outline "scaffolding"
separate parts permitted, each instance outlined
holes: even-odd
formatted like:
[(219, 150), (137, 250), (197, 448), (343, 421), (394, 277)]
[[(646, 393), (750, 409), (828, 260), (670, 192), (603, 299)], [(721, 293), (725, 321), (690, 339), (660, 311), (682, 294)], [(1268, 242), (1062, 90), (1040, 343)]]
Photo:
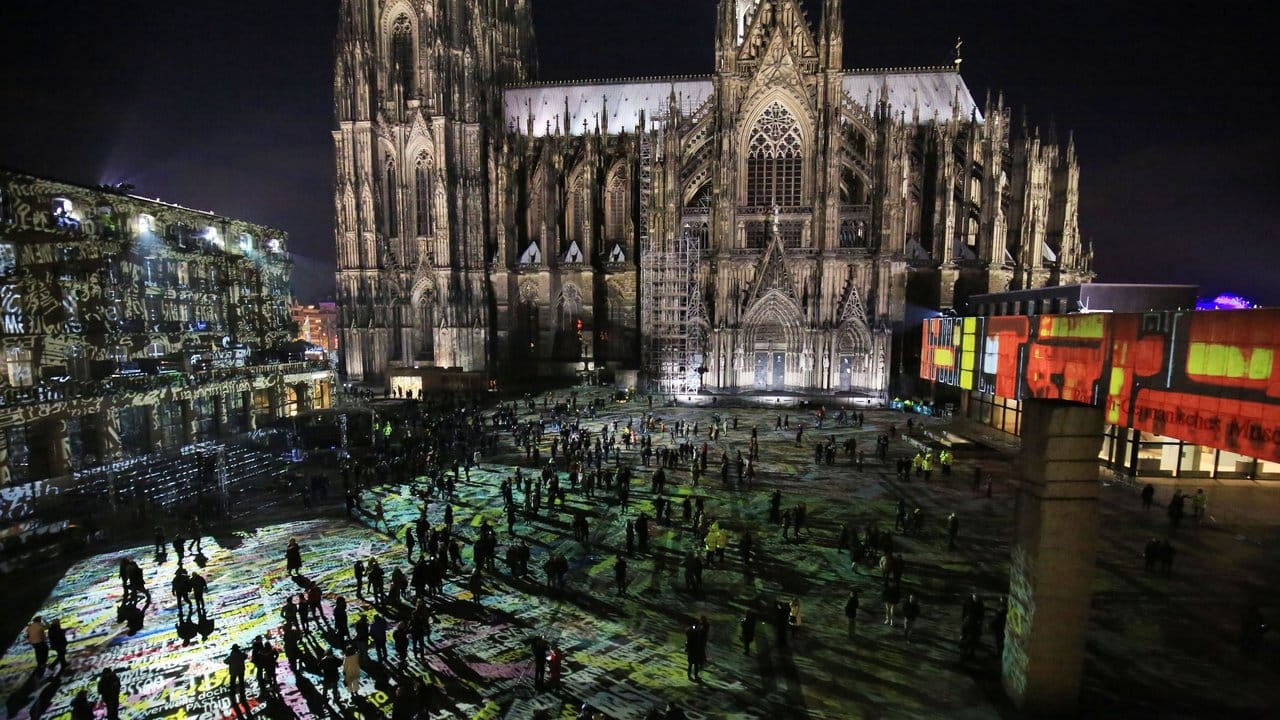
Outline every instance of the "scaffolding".
[(654, 153), (652, 133), (644, 132), (639, 139), (641, 220), (640, 227), (641, 264), (640, 277), (642, 382), (649, 391), (672, 395), (699, 392), (701, 384), (701, 372), (704, 360), (705, 314), (698, 278), (701, 251), (700, 238), (686, 229), (677, 237), (653, 237), (647, 213), (656, 211), (651, 202)]

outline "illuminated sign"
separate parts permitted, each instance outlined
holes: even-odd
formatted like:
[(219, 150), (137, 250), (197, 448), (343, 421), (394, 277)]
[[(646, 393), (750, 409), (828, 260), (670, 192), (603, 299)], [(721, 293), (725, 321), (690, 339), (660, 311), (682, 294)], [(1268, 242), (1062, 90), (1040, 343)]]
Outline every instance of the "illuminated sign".
[(1280, 353), (1280, 310), (1241, 310), (1210, 312), (1173, 311), (1143, 314), (1085, 314), (972, 318), (938, 318), (925, 321), (921, 376), (939, 383), (1013, 399), (1055, 399), (1102, 406), (1109, 423), (1280, 462), (1280, 373), (1275, 366)]

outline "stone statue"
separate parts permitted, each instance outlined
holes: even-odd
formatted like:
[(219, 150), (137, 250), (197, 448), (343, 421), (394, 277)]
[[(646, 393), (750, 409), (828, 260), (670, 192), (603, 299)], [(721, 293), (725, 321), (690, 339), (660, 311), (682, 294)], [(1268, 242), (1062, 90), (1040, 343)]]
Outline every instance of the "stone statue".
[(780, 208), (775, 204), (772, 210), (772, 214), (771, 227), (772, 237), (776, 239), (780, 234)]

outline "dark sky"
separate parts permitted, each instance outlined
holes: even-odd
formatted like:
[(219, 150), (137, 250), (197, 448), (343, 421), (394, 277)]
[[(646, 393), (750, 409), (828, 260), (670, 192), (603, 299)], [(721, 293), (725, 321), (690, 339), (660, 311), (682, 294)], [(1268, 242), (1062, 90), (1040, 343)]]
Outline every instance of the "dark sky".
[[(1272, 128), (1280, 106), (1264, 2), (1169, 3), (997, 2), (846, 1), (846, 67), (945, 64), (957, 34), (964, 39), (963, 76), (980, 104), (988, 90), (1002, 91), (1016, 113), (1025, 106), (1033, 123), (1075, 133), (1082, 166), (1081, 230), (1094, 244), (1100, 281), (1199, 283), (1204, 293), (1235, 291), (1268, 304), (1280, 304), (1280, 142)], [(299, 298), (312, 301), (332, 290), (332, 49), (338, 0), (188, 0), (52, 3), (41, 0), (4, 0), (0, 16), (0, 165), (84, 183), (131, 181), (140, 194), (280, 227), (290, 232)], [(542, 79), (704, 73), (712, 68), (715, 0), (533, 0)]]

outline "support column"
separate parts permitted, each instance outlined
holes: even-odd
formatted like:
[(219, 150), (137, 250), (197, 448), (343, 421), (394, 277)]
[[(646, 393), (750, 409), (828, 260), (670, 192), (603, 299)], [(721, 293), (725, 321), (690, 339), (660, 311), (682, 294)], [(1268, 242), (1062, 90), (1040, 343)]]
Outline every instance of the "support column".
[(297, 401), (297, 411), (301, 412), (312, 409), (312, 395), (310, 382), (304, 382), (294, 385)]
[(147, 453), (157, 452), (162, 449), (162, 444), (163, 440), (160, 425), (158, 419), (157, 405), (153, 404), (144, 405), (148, 437), (148, 444)]
[(245, 426), (248, 431), (252, 431), (257, 429), (257, 415), (254, 403), (254, 392), (251, 390), (242, 391), (242, 405), (245, 416)]
[(221, 393), (213, 395), (216, 432), (219, 437), (223, 437), (227, 432), (227, 416), (226, 412), (227, 404), (225, 395)]
[(185, 399), (180, 401), (182, 420), (182, 445), (189, 445), (196, 442), (198, 417), (196, 417), (193, 399)]
[(269, 411), (272, 420), (280, 418), (282, 413), (284, 389), (282, 385), (276, 384), (268, 387)]
[(0, 428), (0, 487), (6, 487), (11, 484), (12, 478), (9, 463), (9, 427)]
[(1095, 564), (1099, 520), (1097, 456), (1100, 448), (1103, 423), (1102, 408), (1035, 399), (1022, 402), (1021, 480), (1017, 502), (1017, 529), (1011, 555), (1009, 602), (1002, 667), (1003, 687), (1016, 706), (1029, 715), (1073, 715), (1078, 702)]
[(97, 430), (97, 444), (96, 451), (102, 463), (107, 464), (119, 459), (122, 453), (122, 444), (120, 434), (120, 424), (116, 408), (104, 404), (96, 414)]

